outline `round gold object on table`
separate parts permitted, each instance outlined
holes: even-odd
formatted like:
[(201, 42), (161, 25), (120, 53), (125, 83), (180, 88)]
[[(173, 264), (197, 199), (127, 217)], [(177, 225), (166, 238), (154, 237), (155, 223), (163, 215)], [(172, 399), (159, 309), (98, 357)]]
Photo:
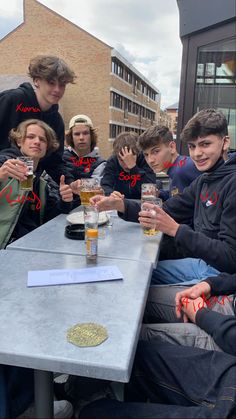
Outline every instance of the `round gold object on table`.
[(67, 334), (67, 340), (71, 343), (78, 346), (83, 347), (90, 347), (97, 346), (104, 342), (108, 338), (108, 334), (106, 328), (98, 324), (94, 323), (79, 323), (74, 326), (68, 329)]

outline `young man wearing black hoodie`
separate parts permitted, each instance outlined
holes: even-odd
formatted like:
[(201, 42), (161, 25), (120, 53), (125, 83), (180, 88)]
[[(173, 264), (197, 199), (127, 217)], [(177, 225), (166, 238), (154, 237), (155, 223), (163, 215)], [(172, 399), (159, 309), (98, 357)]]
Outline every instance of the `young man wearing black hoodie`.
[(138, 140), (138, 135), (134, 132), (122, 132), (115, 138), (113, 145), (113, 154), (107, 161), (101, 181), (101, 185), (106, 195), (110, 195), (114, 191), (118, 191), (123, 194), (126, 198), (135, 199), (141, 199), (141, 187), (142, 183), (156, 183), (156, 175), (146, 162), (143, 155), (140, 151), (137, 144)]
[[(148, 227), (153, 226), (173, 239), (174, 243), (181, 249), (184, 258), (173, 260), (164, 260), (160, 261), (153, 273), (152, 284), (195, 283), (209, 276), (216, 276), (220, 272), (235, 273), (236, 267), (236, 157), (234, 156), (225, 162), (222, 158), (224, 151), (228, 149), (229, 143), (227, 121), (222, 112), (212, 109), (205, 109), (194, 115), (187, 124), (183, 130), (181, 137), (188, 145), (190, 156), (196, 164), (196, 168), (204, 173), (194, 180), (182, 193), (171, 198), (164, 203), (162, 208), (148, 204), (153, 211), (140, 211), (140, 205), (136, 202), (129, 200), (123, 200), (120, 196), (102, 197), (94, 197), (91, 201), (101, 210), (112, 208), (119, 211), (122, 218), (129, 221), (140, 222), (142, 226)], [(192, 218), (192, 227), (188, 224)]]
[[(234, 419), (236, 415), (236, 327), (235, 306), (230, 315), (225, 315), (208, 309), (206, 304), (201, 297), (202, 289), (207, 290), (207, 297), (214, 296), (236, 294), (236, 274), (231, 275), (224, 273), (217, 277), (209, 278), (195, 286), (187, 289), (176, 295), (176, 313), (179, 313), (179, 304), (182, 300), (182, 310), (184, 317), (193, 323), (183, 325), (187, 332), (191, 326), (205, 331), (217, 346), (218, 350), (209, 350), (175, 344), (167, 343), (160, 335), (150, 341), (139, 341), (129, 390), (126, 394), (126, 404), (113, 400), (99, 400), (87, 406), (81, 413), (78, 419), (165, 419)], [(189, 296), (189, 302), (187, 306), (183, 302)]]
[[(64, 149), (64, 122), (58, 110), (58, 104), (64, 94), (67, 83), (74, 83), (75, 74), (63, 60), (54, 56), (42, 56), (34, 57), (30, 62), (29, 67), (29, 74), (33, 81), (34, 87), (29, 83), (23, 83), (18, 88), (5, 91), (0, 93), (0, 150), (10, 147), (9, 134), (10, 130), (17, 127), (24, 120), (36, 118), (43, 121), (49, 125), (55, 132), (60, 145), (58, 150), (51, 155), (50, 158), (45, 158), (42, 164), (47, 173), (59, 184), (61, 175), (65, 173), (62, 157)], [(71, 178), (66, 176), (66, 180), (71, 181)]]

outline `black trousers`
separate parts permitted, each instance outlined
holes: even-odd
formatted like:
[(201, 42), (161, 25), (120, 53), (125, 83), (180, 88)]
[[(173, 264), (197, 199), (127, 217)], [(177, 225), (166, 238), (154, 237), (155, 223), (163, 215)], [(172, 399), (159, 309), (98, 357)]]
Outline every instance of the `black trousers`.
[(236, 419), (236, 358), (223, 352), (209, 351), (203, 349), (173, 345), (156, 340), (150, 341), (141, 341), (138, 346), (133, 373), (130, 383), (126, 392), (126, 402), (120, 402), (112, 400), (101, 400), (88, 405), (82, 412), (78, 419), (184, 419)]

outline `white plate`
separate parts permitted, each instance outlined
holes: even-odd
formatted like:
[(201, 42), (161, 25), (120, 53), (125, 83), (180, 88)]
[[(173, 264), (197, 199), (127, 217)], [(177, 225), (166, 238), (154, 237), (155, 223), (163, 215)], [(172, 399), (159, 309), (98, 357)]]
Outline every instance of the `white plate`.
[[(78, 211), (80, 212), (75, 212), (70, 214), (66, 217), (67, 221), (72, 224), (84, 224), (84, 215), (83, 211)], [(98, 225), (102, 225), (108, 222), (109, 220), (108, 216), (107, 216), (106, 212), (100, 212), (99, 214)]]

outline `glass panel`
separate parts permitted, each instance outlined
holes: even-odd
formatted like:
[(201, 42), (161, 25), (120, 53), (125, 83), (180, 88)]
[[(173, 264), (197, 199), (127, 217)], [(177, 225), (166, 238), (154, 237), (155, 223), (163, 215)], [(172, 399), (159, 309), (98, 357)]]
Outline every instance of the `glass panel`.
[(194, 113), (201, 109), (213, 107), (223, 111), (228, 121), (229, 127), (229, 133), (231, 140), (231, 148), (236, 148), (236, 103), (235, 99), (236, 83), (236, 37), (234, 37), (200, 47), (198, 53), (196, 77), (194, 103)]

